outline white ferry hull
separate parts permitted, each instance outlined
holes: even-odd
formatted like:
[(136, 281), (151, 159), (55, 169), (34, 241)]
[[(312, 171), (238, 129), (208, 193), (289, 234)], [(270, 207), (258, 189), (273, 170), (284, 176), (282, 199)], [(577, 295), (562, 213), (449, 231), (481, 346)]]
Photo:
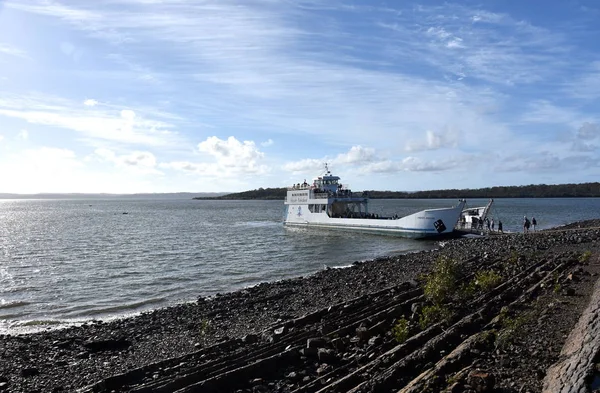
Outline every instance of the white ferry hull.
[(290, 226), (311, 227), (360, 231), (362, 232), (384, 234), (416, 239), (440, 236), (452, 233), (459, 219), (465, 203), (461, 200), (457, 206), (450, 208), (424, 210), (405, 217), (394, 219), (352, 218), (331, 218), (325, 212), (313, 213), (303, 205), (286, 205), (284, 224)]

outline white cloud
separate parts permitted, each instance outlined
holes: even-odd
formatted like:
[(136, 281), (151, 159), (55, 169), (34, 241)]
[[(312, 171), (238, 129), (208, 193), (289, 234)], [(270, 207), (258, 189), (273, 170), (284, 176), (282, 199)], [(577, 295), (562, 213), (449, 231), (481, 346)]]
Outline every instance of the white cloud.
[[(478, 114), (468, 114), (469, 106), (464, 104), (480, 103), (494, 99), (488, 90), (449, 86), (441, 87), (438, 81), (429, 81), (400, 73), (380, 71), (346, 62), (337, 40), (344, 37), (345, 32), (324, 34), (322, 40), (310, 40), (312, 31), (293, 28), (296, 17), (310, 17), (312, 24), (320, 25), (322, 16), (309, 14), (305, 11), (289, 12), (289, 7), (270, 3), (253, 3), (243, 8), (226, 2), (210, 3), (154, 3), (150, 6), (128, 1), (118, 1), (105, 8), (96, 10), (84, 5), (30, 4), (10, 3), (11, 7), (61, 18), (87, 33), (110, 40), (117, 35), (128, 37), (133, 48), (139, 43), (165, 44), (177, 57), (179, 66), (195, 75), (194, 85), (206, 94), (207, 99), (198, 104), (198, 117), (221, 113), (232, 113), (221, 122), (258, 124), (276, 132), (305, 132), (325, 138), (337, 138), (340, 128), (356, 143), (368, 143), (381, 146), (388, 144), (388, 129), (400, 130), (399, 139), (406, 138), (410, 123), (420, 123), (426, 129), (435, 127), (432, 121), (440, 111), (458, 122)], [(407, 38), (402, 40), (390, 37), (382, 42), (381, 48), (393, 50), (420, 63), (432, 56), (419, 56), (414, 50), (429, 51), (423, 44), (422, 31), (407, 31)], [(446, 28), (437, 24), (423, 26), (430, 36), (448, 39), (457, 28)], [(367, 11), (381, 12), (384, 17), (407, 18), (400, 10), (380, 10), (376, 8)], [(375, 54), (373, 62), (396, 62), (395, 56), (385, 52)], [(434, 11), (422, 8), (420, 13), (410, 13), (427, 22)], [(449, 9), (467, 21), (468, 9)], [(465, 72), (453, 64), (453, 70), (463, 78)], [(458, 98), (453, 101), (447, 99), (445, 94), (451, 92)], [(381, 37), (368, 36), (360, 39), (380, 41)], [(342, 20), (340, 29), (353, 29)], [(118, 61), (129, 62), (120, 54), (114, 58)], [(358, 6), (350, 12), (363, 12)], [(307, 100), (306, 97), (319, 97), (319, 100)], [(461, 112), (463, 116), (452, 115)]]
[(459, 160), (447, 159), (443, 161), (431, 160), (425, 160), (415, 157), (410, 156), (403, 159), (400, 166), (401, 170), (405, 171), (414, 172), (429, 172), (436, 171), (440, 172), (445, 171), (449, 171), (460, 165), (462, 165)]
[(334, 163), (344, 163), (351, 164), (369, 162), (373, 161), (377, 158), (375, 154), (375, 149), (371, 148), (367, 148), (360, 146), (352, 146), (348, 153), (340, 154), (335, 158)]
[(168, 192), (172, 190), (173, 184), (168, 184), (169, 180), (162, 177), (157, 179), (157, 170), (140, 168), (140, 165), (151, 165), (151, 158), (137, 157), (133, 154), (121, 156), (106, 154), (108, 158), (113, 157), (117, 159), (133, 159), (137, 165), (102, 165), (102, 161), (99, 156), (94, 155), (95, 159), (82, 159), (72, 150), (45, 146), (38, 148), (12, 152), (8, 156), (0, 156), (0, 182), (3, 186), (4, 192), (27, 193), (60, 193), (79, 192), (100, 193)]
[(241, 142), (231, 135), (227, 140), (222, 140), (215, 136), (213, 136), (198, 144), (198, 148), (200, 152), (206, 153), (217, 160), (217, 166), (227, 172), (256, 173), (262, 173), (267, 171), (267, 167), (259, 163), (264, 157), (264, 153), (258, 150), (253, 141), (245, 141)]
[[(8, 159), (0, 162), (0, 184), (6, 185), (4, 189), (10, 192), (28, 192), (57, 191), (56, 183), (60, 183), (60, 178), (69, 178), (75, 173), (81, 172), (82, 168), (82, 164), (78, 161), (76, 155), (72, 150), (49, 147), (43, 147), (35, 149), (29, 149), (16, 153), (11, 154)], [(73, 188), (81, 184), (73, 184)]]
[[(554, 148), (560, 158), (571, 147), (590, 153), (598, 143), (584, 129), (578, 139), (574, 132), (583, 122), (598, 123), (591, 105), (565, 104), (567, 98), (596, 100), (600, 66), (588, 60), (596, 55), (568, 41), (569, 29), (546, 24), (540, 27), (509, 14), (486, 12), (486, 4), (475, 7), (449, 3), (426, 6), (392, 4), (395, 9), (358, 2), (351, 5), (313, 1), (250, 1), (246, 3), (207, 0), (202, 2), (172, 1), (113, 0), (100, 7), (90, 2), (7, 1), (4, 6), (54, 19), (52, 25), (95, 38), (98, 63), (89, 68), (69, 62), (77, 91), (102, 92), (102, 105), (93, 99), (70, 101), (52, 97), (0, 95), (0, 115), (29, 122), (31, 132), (55, 127), (72, 131), (78, 140), (109, 150), (103, 159), (127, 168), (143, 167), (171, 169), (194, 179), (219, 173), (226, 176), (281, 168), (260, 150), (274, 144), (264, 136), (277, 134), (277, 154), (293, 161), (282, 166), (286, 171), (322, 171), (324, 162), (344, 164), (354, 173), (432, 172), (456, 168), (466, 152), (487, 157), (494, 151), (531, 151), (539, 148), (560, 125), (570, 137), (565, 144), (547, 143), (544, 148)], [(82, 40), (61, 43), (62, 52), (73, 57)], [(252, 135), (257, 144), (229, 138), (224, 140), (208, 135)], [(574, 80), (563, 88), (575, 87), (570, 94), (561, 94), (556, 81), (565, 80), (568, 72)], [(179, 137), (186, 132), (188, 140), (204, 140), (195, 151)], [(161, 147), (159, 158), (135, 154)], [(154, 108), (138, 107), (140, 102), (153, 102)], [(309, 153), (292, 152), (289, 146), (306, 149)], [(168, 155), (164, 151), (177, 149), (177, 154)], [(79, 86), (75, 81), (87, 82), (90, 86)], [(94, 84), (108, 84), (96, 90)], [(531, 97), (547, 97), (534, 102)], [(149, 90), (147, 81), (155, 82)], [(290, 142), (286, 134), (297, 139)]]
[(328, 162), (328, 159), (304, 159), (299, 161), (286, 163), (283, 165), (283, 169), (288, 172), (297, 173), (314, 173), (319, 171), (323, 171), (324, 164)]
[(425, 134), (425, 141), (408, 141), (405, 147), (405, 150), (415, 152), (425, 150), (435, 150), (443, 148), (452, 148), (457, 147), (459, 136), (457, 132), (451, 130), (440, 133), (435, 133), (429, 130)]
[(598, 149), (600, 147), (596, 144), (589, 143), (581, 140), (575, 140), (572, 145), (572, 149), (573, 151), (582, 152), (592, 152)]
[(29, 136), (29, 132), (25, 129), (23, 129), (19, 131), (17, 135), (17, 138), (23, 140), (28, 140)]
[(568, 108), (570, 107), (556, 105), (550, 101), (546, 100), (537, 100), (530, 103), (520, 120), (524, 122), (552, 124), (564, 124), (573, 127), (577, 124), (581, 124), (582, 115), (578, 110)]
[(334, 158), (324, 157), (320, 159), (303, 159), (298, 161), (285, 163), (282, 168), (286, 171), (294, 173), (304, 173), (306, 174), (319, 173), (324, 171), (325, 164), (329, 164), (330, 168), (334, 167), (343, 168), (353, 167), (362, 164), (377, 161), (376, 152), (374, 148), (370, 148), (357, 145), (358, 146), (353, 146), (345, 153), (339, 154)]
[(268, 166), (262, 163), (265, 157), (264, 153), (259, 150), (254, 141), (245, 141), (241, 142), (231, 135), (227, 140), (223, 140), (215, 136), (211, 136), (204, 141), (198, 144), (198, 150), (203, 157), (204, 162), (179, 161), (163, 162), (158, 165), (161, 168), (174, 170), (190, 174), (198, 175), (199, 177), (215, 179), (224, 178), (230, 178), (247, 174), (265, 174), (269, 172)]
[(402, 170), (402, 165), (400, 162), (388, 160), (384, 160), (377, 162), (369, 163), (361, 167), (359, 171), (364, 174), (375, 173), (373, 174), (382, 173), (396, 173)]
[(459, 38), (455, 38), (447, 42), (446, 46), (449, 48), (464, 48), (463, 41), (463, 40)]
[(600, 125), (592, 123), (586, 122), (578, 129), (576, 136), (580, 139), (587, 140), (591, 140), (596, 139), (600, 137)]
[(156, 160), (153, 154), (148, 152), (142, 152), (136, 151), (124, 157), (124, 161), (123, 161), (126, 165), (133, 166), (138, 166), (147, 167), (151, 168), (156, 166)]
[(4, 138), (4, 136), (2, 135), (0, 135), (0, 142), (2, 142)]
[(60, 49), (63, 54), (73, 60), (77, 62), (81, 59), (83, 55), (83, 51), (75, 46), (75, 45), (69, 42), (61, 42), (60, 45)]
[(103, 148), (99, 148), (94, 151), (94, 154), (104, 160), (109, 161), (115, 163), (119, 162), (118, 161), (116, 154), (112, 151), (108, 149)]
[(0, 42), (0, 54), (3, 54), (16, 57), (25, 58), (29, 58), (26, 52), (22, 50), (8, 44)]
[(471, 18), (474, 23), (480, 22), (485, 23), (496, 24), (500, 24), (506, 17), (506, 15), (479, 10), (476, 10), (474, 15)]
[(397, 43), (390, 43), (386, 48), (394, 48), (398, 61), (404, 61), (408, 58), (419, 58), (420, 62), (451, 74), (461, 73), (471, 80), (476, 79), (495, 85), (510, 85), (539, 82), (556, 75), (563, 70), (569, 70), (569, 62), (565, 60), (568, 50), (566, 36), (562, 31), (549, 28), (541, 28), (514, 18), (507, 14), (498, 14), (460, 4), (446, 3), (442, 5), (422, 6), (415, 8), (416, 13), (395, 17), (394, 23), (380, 23), (381, 27), (393, 30)]
[(586, 153), (587, 152), (592, 152), (596, 151), (599, 147), (600, 141), (600, 125), (596, 123), (585, 122), (575, 133), (574, 138), (571, 149), (574, 151)]
[(98, 103), (98, 101), (94, 99), (87, 99), (84, 101), (84, 105), (92, 107), (97, 105)]
[(173, 161), (175, 162), (162, 163), (158, 165), (162, 168), (169, 169), (173, 169), (179, 171), (201, 174), (205, 174), (209, 176), (218, 174), (218, 168), (215, 164), (194, 163), (186, 161)]
[[(463, 130), (475, 144), (483, 130), (492, 129), (494, 120), (478, 112), (478, 105), (498, 106), (499, 95), (490, 89), (463, 85), (441, 84), (439, 80), (422, 78), (387, 67), (370, 67), (379, 64), (395, 64), (399, 58), (412, 59), (415, 65), (435, 66), (444, 72), (450, 69), (459, 79), (469, 75), (470, 69), (451, 54), (439, 54), (441, 50), (454, 53), (459, 43), (475, 55), (489, 47), (488, 41), (476, 39), (478, 31), (464, 36), (460, 29), (463, 23), (469, 23), (474, 11), (465, 7), (431, 8), (421, 7), (418, 12), (404, 13), (399, 9), (367, 8), (378, 18), (398, 18), (403, 39), (370, 30), (365, 37), (351, 36), (360, 40), (357, 45), (382, 42), (374, 47), (372, 59), (360, 59), (353, 53), (345, 53), (338, 41), (353, 32), (353, 26), (344, 19), (339, 20), (339, 30), (322, 30), (323, 15), (302, 9), (291, 12), (288, 6), (269, 2), (253, 2), (244, 7), (226, 2), (187, 3), (183, 2), (146, 4), (130, 1), (116, 1), (98, 10), (84, 2), (67, 5), (52, 3), (25, 4), (12, 2), (8, 6), (31, 12), (58, 17), (88, 34), (111, 41), (117, 36), (128, 39), (127, 57), (121, 53), (110, 58), (125, 65), (141, 61), (135, 55), (135, 48), (145, 51), (149, 44), (165, 50), (177, 58), (177, 75), (193, 73), (195, 79), (186, 81), (199, 97), (185, 104), (195, 111), (193, 122), (220, 114), (220, 126), (228, 130), (246, 123), (268, 131), (286, 133), (309, 133), (313, 137), (329, 141), (350, 140), (357, 144), (400, 150), (404, 146), (390, 146), (390, 140), (402, 141), (410, 138), (414, 129), (436, 130), (447, 125)], [(456, 15), (457, 20), (436, 20), (437, 13)], [(506, 58), (495, 53), (493, 71)], [(303, 26), (297, 18), (305, 18), (311, 22), (304, 29), (290, 26)], [(423, 44), (433, 39), (441, 40), (435, 48)], [(366, 10), (358, 6), (346, 11), (361, 13)], [(169, 74), (171, 67), (163, 65), (158, 70)], [(421, 28), (409, 29), (402, 26), (414, 26), (414, 21)], [(142, 73), (155, 73), (147, 67)], [(523, 70), (533, 69), (528, 63)], [(488, 39), (492, 32), (484, 31)], [(312, 101), (306, 97), (320, 97)], [(313, 40), (315, 34), (322, 38)]]
[(375, 149), (358, 146), (354, 146), (345, 154), (341, 154), (331, 161), (326, 158), (318, 159), (304, 159), (299, 161), (286, 163), (283, 168), (288, 172), (310, 174), (323, 171), (325, 161), (329, 163), (330, 167), (341, 168), (345, 171), (359, 173), (363, 175), (368, 174), (378, 174), (382, 173), (395, 174), (402, 172), (436, 172), (449, 171), (470, 164), (475, 158), (470, 155), (463, 155), (459, 157), (453, 157), (440, 160), (422, 158), (411, 156), (395, 160), (386, 159), (382, 155), (377, 153)]
[[(168, 130), (173, 126), (166, 122), (150, 119), (143, 116), (138, 116), (132, 109), (125, 109), (118, 111), (110, 107), (102, 110), (92, 110), (84, 108), (72, 101), (45, 96), (8, 96), (4, 98), (0, 92), (0, 115), (21, 119), (33, 124), (55, 127), (76, 131), (90, 140), (102, 140), (128, 144), (158, 146), (172, 146), (179, 142), (178, 133)], [(152, 112), (155, 116), (158, 112)]]
[[(496, 167), (495, 171), (502, 172), (517, 172), (526, 171), (534, 173), (545, 172), (554, 172), (566, 163), (570, 166), (574, 163), (578, 164), (580, 160), (570, 158), (561, 158), (556, 154), (546, 151), (541, 151), (533, 155), (522, 156), (518, 155), (513, 156), (506, 159), (503, 165)], [(571, 159), (572, 163), (568, 163)]]
[(598, 91), (600, 91), (600, 61), (594, 61), (589, 64), (585, 65), (582, 70), (572, 76), (572, 80), (566, 83), (563, 89), (564, 94), (568, 96), (580, 99), (594, 101), (598, 99)]
[(99, 148), (94, 151), (94, 156), (99, 158), (104, 161), (110, 162), (121, 168), (126, 168), (134, 172), (144, 174), (153, 174), (162, 175), (162, 173), (156, 169), (157, 165), (156, 157), (152, 153), (145, 151), (134, 151), (128, 154), (118, 155), (111, 150), (104, 148)]
[(112, 53), (107, 56), (110, 60), (114, 61), (117, 65), (124, 66), (131, 71), (132, 75), (135, 79), (144, 81), (145, 82), (156, 83), (161, 82), (161, 78), (154, 72), (148, 67), (139, 64), (125, 56), (121, 54)]
[(133, 121), (135, 118), (135, 112), (131, 110), (122, 110), (121, 113), (121, 117), (129, 121)]
[(444, 40), (451, 37), (452, 35), (446, 31), (443, 27), (429, 27), (426, 31), (427, 34), (431, 36), (435, 37), (441, 40)]

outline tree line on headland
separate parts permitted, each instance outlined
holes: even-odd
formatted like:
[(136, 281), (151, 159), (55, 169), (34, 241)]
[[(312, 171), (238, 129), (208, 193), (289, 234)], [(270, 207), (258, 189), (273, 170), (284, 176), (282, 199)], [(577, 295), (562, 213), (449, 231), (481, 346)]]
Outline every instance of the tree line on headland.
[[(401, 191), (387, 191), (365, 190), (371, 199), (431, 199), (454, 198), (551, 198), (578, 197), (600, 197), (600, 182), (591, 183), (548, 185), (544, 184), (519, 186), (500, 186), (476, 189), (453, 189), (409, 192)], [(207, 200), (284, 200), (288, 189), (284, 188), (261, 188), (254, 190), (228, 194), (216, 197), (195, 197), (194, 199)]]

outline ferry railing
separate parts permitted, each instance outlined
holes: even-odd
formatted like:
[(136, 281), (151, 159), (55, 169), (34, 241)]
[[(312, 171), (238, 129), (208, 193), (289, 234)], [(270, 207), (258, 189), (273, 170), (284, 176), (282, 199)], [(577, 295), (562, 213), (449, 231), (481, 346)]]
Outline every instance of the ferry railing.
[[(297, 185), (294, 185), (290, 187), (287, 187), (288, 192), (289, 191), (308, 190), (313, 190), (315, 187), (309, 184), (301, 184)], [(287, 202), (288, 201), (288, 197), (286, 196), (284, 200), (284, 202)]]
[(289, 187), (287, 187), (288, 192), (289, 191), (298, 190), (306, 190), (314, 188), (313, 186), (309, 185), (302, 185), (302, 184), (298, 186), (297, 185)]
[[(325, 191), (316, 189), (312, 186), (304, 186), (303, 185), (299, 186), (287, 187), (288, 191), (305, 190), (314, 190), (312, 196), (313, 199), (343, 198), (361, 198), (365, 196), (363, 195), (359, 196), (352, 193), (349, 188), (342, 188), (338, 191), (335, 192), (331, 191)], [(287, 195), (284, 201), (288, 201)]]

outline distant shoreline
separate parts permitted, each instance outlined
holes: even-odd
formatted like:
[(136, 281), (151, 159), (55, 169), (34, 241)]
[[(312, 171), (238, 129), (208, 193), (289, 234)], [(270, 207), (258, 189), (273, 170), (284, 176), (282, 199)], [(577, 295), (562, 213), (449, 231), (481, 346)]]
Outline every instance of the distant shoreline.
[[(369, 190), (355, 191), (355, 193), (366, 193), (370, 199), (456, 199), (460, 198), (477, 199), (528, 198), (595, 198), (600, 197), (600, 182), (589, 183), (550, 185), (502, 186), (474, 189), (456, 189), (417, 191), (385, 191)], [(131, 194), (107, 193), (40, 193), (30, 194), (8, 193), (0, 193), (0, 199), (80, 199), (115, 198), (155, 198), (159, 197), (170, 198), (187, 198), (197, 200), (284, 200), (287, 193), (287, 186), (278, 188), (261, 188), (236, 193), (224, 192), (184, 192), (162, 193), (135, 193)]]
[[(437, 190), (406, 192), (408, 191), (380, 191), (372, 190), (354, 191), (355, 194), (366, 194), (371, 199), (457, 199), (464, 198), (468, 199), (533, 198), (561, 198), (600, 197), (600, 183), (594, 183), (551, 185), (503, 186), (475, 189), (459, 189)], [(200, 200), (204, 199), (225, 200), (284, 200), (287, 194), (288, 187), (281, 188), (262, 188), (236, 193), (231, 193), (216, 197), (212, 196), (207, 197), (197, 196), (193, 199)]]
[(185, 192), (177, 192), (175, 193), (145, 193), (123, 194), (101, 193), (43, 193), (29, 194), (7, 193), (0, 193), (0, 200), (5, 199), (49, 199), (103, 199), (107, 198), (114, 199), (122, 198), (124, 199), (147, 198), (189, 199), (200, 196), (213, 197), (217, 197), (228, 194), (223, 192), (219, 193)]
[[(537, 199), (570, 199), (579, 198), (583, 199), (588, 198), (600, 198), (600, 194), (599, 196), (555, 196), (533, 197), (472, 197), (466, 199)], [(208, 200), (235, 201), (241, 201), (264, 200), (262, 201), (273, 200), (284, 201), (286, 198), (238, 198), (216, 197), (194, 197), (193, 200)], [(417, 199), (444, 199), (442, 200), (451, 199), (459, 199), (462, 197), (390, 197), (370, 197), (371, 200), (399, 200), (408, 199), (412, 200)]]

